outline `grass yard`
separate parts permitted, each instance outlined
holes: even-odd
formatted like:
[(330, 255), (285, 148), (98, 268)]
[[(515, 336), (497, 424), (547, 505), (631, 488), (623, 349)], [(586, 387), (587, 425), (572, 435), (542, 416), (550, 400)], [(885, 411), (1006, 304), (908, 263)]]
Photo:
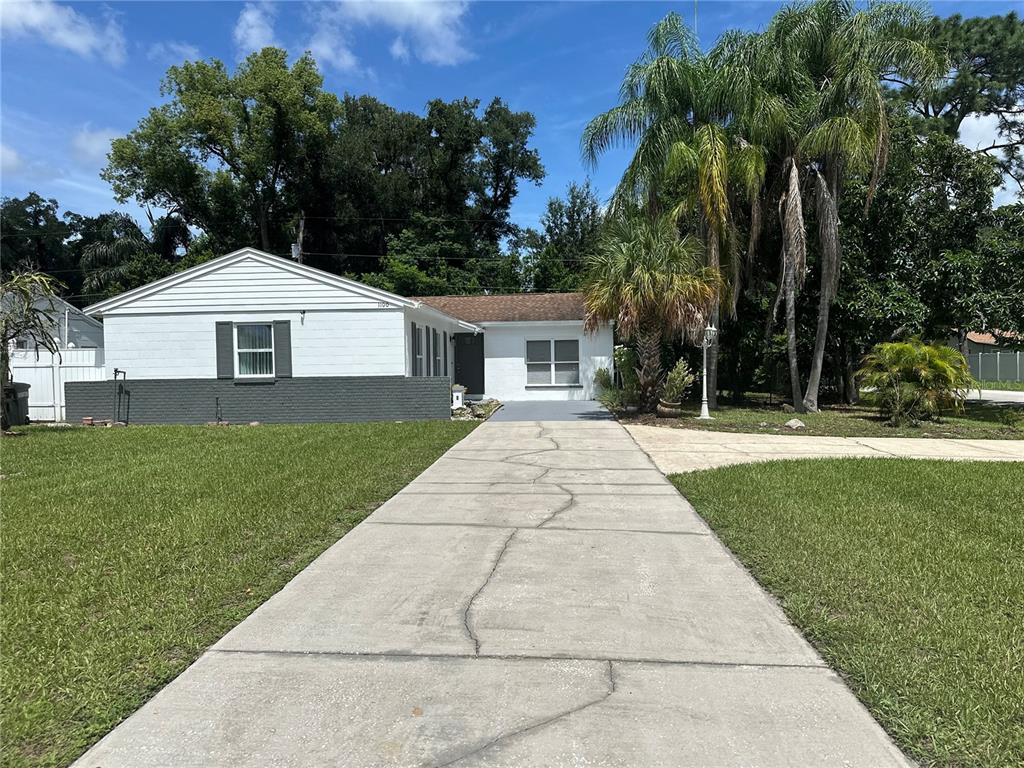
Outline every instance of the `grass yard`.
[(922, 422), (919, 426), (891, 427), (869, 405), (824, 407), (819, 413), (798, 414), (785, 412), (778, 406), (756, 401), (739, 406), (730, 405), (720, 397), (720, 408), (712, 413), (712, 421), (698, 421), (699, 407), (691, 404), (680, 419), (657, 418), (652, 415), (619, 417), (625, 423), (642, 423), (660, 426), (731, 432), (776, 434), (792, 434), (784, 425), (789, 419), (798, 418), (807, 426), (798, 433), (805, 435), (848, 437), (900, 437), (1002, 439), (1024, 439), (1024, 427), (1011, 425), (1006, 419), (1006, 412), (1015, 410), (1024, 416), (1024, 408), (1017, 406), (1001, 406), (982, 403), (967, 403), (963, 414), (946, 416), (941, 423)]
[(778, 597), (788, 616), (838, 671), (908, 754), (927, 766), (1003, 768), (1024, 765), (1024, 508), (1021, 504), (1024, 464), (875, 459), (832, 459), (779, 462), (714, 469), (670, 478), (758, 580)]
[(236, 427), (29, 428), (23, 436), (2, 439), (2, 630), (2, 765), (7, 766), (64, 766), (192, 662), (203, 650), (285, 584), (297, 572), (475, 427), (473, 423), (412, 422), (372, 424)]

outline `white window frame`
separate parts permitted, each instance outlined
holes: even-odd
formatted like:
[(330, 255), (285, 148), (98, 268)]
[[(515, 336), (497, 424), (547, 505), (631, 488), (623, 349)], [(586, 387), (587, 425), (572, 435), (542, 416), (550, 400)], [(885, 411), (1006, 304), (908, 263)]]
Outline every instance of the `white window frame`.
[[(235, 378), (254, 379), (264, 378), (268, 379), (276, 377), (276, 351), (274, 347), (274, 322), (239, 322), (233, 324), (234, 360)], [(239, 349), (238, 329), (245, 326), (267, 326), (270, 330), (270, 348), (253, 348)], [(241, 374), (240, 369), (240, 361), (239, 356), (241, 352), (266, 352), (271, 351), (271, 374)]]
[(435, 328), (432, 331), (432, 341), (431, 352), (433, 360), (432, 374), (439, 377), (445, 375), (443, 371), (443, 361), (441, 345), (441, 332)]
[[(579, 337), (571, 338), (527, 338), (524, 342), (524, 364), (526, 368), (526, 388), (543, 387), (574, 388), (582, 388), (582, 374), (581, 361), (582, 343)], [(573, 383), (555, 383), (555, 366), (559, 364), (575, 364), (577, 368), (577, 381)], [(529, 362), (527, 352), (530, 342), (548, 342), (548, 361)], [(576, 342), (577, 355), (575, 360), (559, 360), (555, 359), (556, 342)], [(549, 367), (548, 381), (544, 383), (529, 383), (529, 368), (531, 366), (545, 365)]]

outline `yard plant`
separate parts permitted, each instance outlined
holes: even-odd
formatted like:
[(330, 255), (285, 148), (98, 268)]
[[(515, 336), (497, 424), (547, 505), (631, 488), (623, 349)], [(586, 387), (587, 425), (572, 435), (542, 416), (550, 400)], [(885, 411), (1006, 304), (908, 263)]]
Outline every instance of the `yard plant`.
[(778, 597), (784, 610), (908, 754), (925, 766), (995, 768), (1024, 765), (1024, 731), (1020, 708), (1024, 697), (1024, 647), (1020, 635), (1024, 614), (1024, 529), (1021, 525), (1019, 491), (1024, 464), (877, 459), (832, 459), (780, 462), (724, 468), (670, 478), (760, 582)]
[(3, 443), (2, 526), (4, 538), (0, 694), (4, 768), (66, 765), (191, 663), (197, 656), (378, 505), (401, 488), (475, 426), (467, 421), (336, 425), (228, 427), (33, 428)]
[(880, 409), (893, 425), (916, 424), (922, 419), (939, 419), (945, 411), (962, 411), (964, 403), (974, 383), (966, 360), (961, 352), (941, 344), (927, 344), (917, 338), (904, 342), (879, 343), (865, 359), (859, 374), (862, 386), (875, 390)]

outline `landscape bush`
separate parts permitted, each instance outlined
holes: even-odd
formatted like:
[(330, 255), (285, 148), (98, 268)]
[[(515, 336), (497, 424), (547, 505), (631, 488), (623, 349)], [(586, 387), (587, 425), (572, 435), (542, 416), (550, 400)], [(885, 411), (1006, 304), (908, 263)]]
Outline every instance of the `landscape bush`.
[(877, 344), (864, 359), (858, 374), (862, 387), (874, 390), (881, 415), (887, 416), (891, 425), (915, 424), (922, 420), (940, 420), (944, 411), (961, 412), (969, 392), (974, 384), (966, 359), (960, 352), (944, 344), (929, 344), (916, 337), (907, 341)]

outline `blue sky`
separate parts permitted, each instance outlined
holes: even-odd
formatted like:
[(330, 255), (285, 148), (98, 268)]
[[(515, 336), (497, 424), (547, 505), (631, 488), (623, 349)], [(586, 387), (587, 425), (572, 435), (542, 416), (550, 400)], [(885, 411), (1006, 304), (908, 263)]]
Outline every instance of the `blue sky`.
[[(548, 173), (541, 187), (523, 186), (512, 213), (519, 224), (536, 227), (547, 197), (561, 194), (570, 181), (591, 178), (601, 196), (609, 195), (625, 163), (624, 152), (609, 153), (593, 171), (579, 160), (580, 130), (591, 117), (613, 105), (624, 68), (641, 53), (648, 28), (673, 8), (693, 20), (693, 2), (384, 2), (199, 2), (67, 3), (0, 0), (0, 161), (0, 193), (17, 196), (33, 191), (59, 200), (62, 210), (93, 214), (120, 206), (139, 216), (136, 205), (117, 206), (108, 186), (97, 176), (111, 138), (128, 132), (159, 99), (159, 83), (166, 68), (187, 58), (214, 57), (233, 63), (250, 51), (269, 43), (283, 46), (294, 56), (309, 48), (319, 60), (327, 88), (337, 92), (368, 93), (398, 108), (420, 112), (429, 98), (478, 98), (482, 104), (499, 95), (514, 109), (532, 111), (538, 120), (534, 142)], [(765, 24), (780, 2), (698, 2), (697, 30), (705, 46), (727, 28), (757, 29)], [(1006, 2), (933, 2), (936, 14), (1002, 15), (1022, 4)], [(965, 128), (965, 143), (984, 141), (993, 127), (978, 120)]]

